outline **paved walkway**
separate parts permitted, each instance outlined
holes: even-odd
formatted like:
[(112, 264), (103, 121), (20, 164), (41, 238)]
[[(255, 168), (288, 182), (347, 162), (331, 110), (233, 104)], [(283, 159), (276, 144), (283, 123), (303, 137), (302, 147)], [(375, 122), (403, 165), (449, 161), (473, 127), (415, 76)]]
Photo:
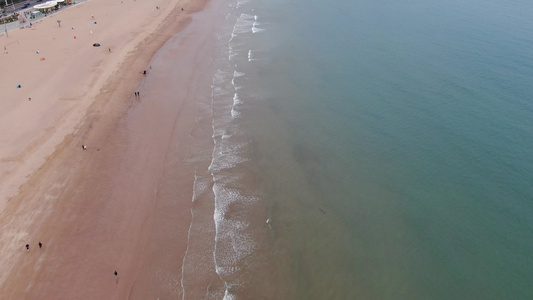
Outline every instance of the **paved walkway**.
[[(88, 1), (89, 0), (75, 0), (76, 3), (71, 5), (63, 6), (60, 9), (47, 14), (47, 16), (43, 14), (36, 18), (27, 20), (24, 24), (17, 21), (5, 24), (0, 24), (0, 35), (5, 35), (6, 28), (8, 32), (13, 30), (22, 28), (29, 27), (30, 22), (34, 24), (45, 18), (52, 16), (63, 10), (78, 4)], [(36, 10), (31, 6), (27, 8), (17, 12), (23, 14), (25, 11), (30, 13)]]

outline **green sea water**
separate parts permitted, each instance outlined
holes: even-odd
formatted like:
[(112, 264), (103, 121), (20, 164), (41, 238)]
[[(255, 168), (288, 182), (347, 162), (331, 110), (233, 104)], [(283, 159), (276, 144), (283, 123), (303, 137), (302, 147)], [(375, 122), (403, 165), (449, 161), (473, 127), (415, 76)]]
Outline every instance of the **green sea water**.
[[(274, 263), (268, 271), (278, 285), (266, 299), (533, 299), (533, 99), (533, 1), (455, 1), (387, 0), (383, 1), (249, 0), (231, 6), (231, 14), (235, 19), (229, 59), (236, 73), (233, 84), (239, 101), (234, 101), (231, 126), (244, 132), (248, 164), (237, 171), (253, 173), (261, 199), (269, 217), (269, 253)], [(253, 269), (248, 276), (259, 276), (260, 270)]]

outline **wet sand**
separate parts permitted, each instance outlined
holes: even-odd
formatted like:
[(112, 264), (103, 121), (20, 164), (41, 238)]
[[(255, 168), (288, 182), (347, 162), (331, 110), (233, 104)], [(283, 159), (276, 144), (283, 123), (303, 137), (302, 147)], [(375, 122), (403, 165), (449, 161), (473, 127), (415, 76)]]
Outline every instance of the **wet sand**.
[[(207, 1), (181, 1), (177, 4), (164, 0), (151, 2), (135, 1), (111, 3), (107, 1), (91, 0), (47, 19), (28, 29), (11, 32), (7, 41), (8, 54), (2, 55), (1, 65), (10, 71), (10, 76), (1, 75), (2, 107), (0, 126), (2, 130), (0, 159), (1, 199), (0, 294), (9, 299), (156, 299), (175, 298), (181, 295), (181, 268), (187, 245), (194, 174), (201, 164), (188, 161), (190, 153), (189, 137), (196, 127), (198, 101), (205, 101), (210, 92), (208, 83), (212, 66), (209, 62), (213, 26), (207, 23), (179, 39), (173, 40), (151, 61), (153, 55), (171, 37), (191, 23), (189, 13), (201, 10)], [(213, 268), (195, 288), (204, 292), (207, 285), (220, 285)], [(178, 62), (171, 66), (164, 62), (170, 59)], [(57, 18), (62, 19), (62, 28), (57, 27)], [(100, 48), (91, 47), (96, 41), (102, 44)], [(43, 250), (38, 248), (38, 241), (44, 242)], [(31, 251), (26, 252), (24, 247), (28, 242)], [(116, 270), (119, 275), (117, 281), (112, 273)]]

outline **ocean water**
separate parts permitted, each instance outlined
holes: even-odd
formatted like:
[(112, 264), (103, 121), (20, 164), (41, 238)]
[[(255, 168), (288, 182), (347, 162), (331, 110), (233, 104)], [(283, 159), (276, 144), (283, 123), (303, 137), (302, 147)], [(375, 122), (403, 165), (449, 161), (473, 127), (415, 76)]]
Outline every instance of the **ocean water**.
[(217, 32), (217, 53), (213, 59), (217, 70), (213, 77), (212, 98), (201, 114), (211, 122), (213, 149), (207, 171), (196, 176), (195, 197), (212, 192), (214, 229), (213, 259), (215, 271), (224, 284), (210, 294), (230, 299), (533, 299), (533, 18), (533, 2), (493, 0), (484, 1), (360, 0), (347, 1), (285, 0), (232, 0), (222, 5), (225, 19)]

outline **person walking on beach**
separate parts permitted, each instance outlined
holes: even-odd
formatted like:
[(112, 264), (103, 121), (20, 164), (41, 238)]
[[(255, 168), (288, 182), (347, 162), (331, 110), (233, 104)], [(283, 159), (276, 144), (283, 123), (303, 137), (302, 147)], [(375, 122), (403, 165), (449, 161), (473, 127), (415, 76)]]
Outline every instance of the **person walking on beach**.
[(84, 145), (82, 145), (82, 149), (85, 150), (88, 148)]
[(40, 249), (41, 249), (43, 245), (39, 240), (39, 243), (38, 244)]
[(29, 244), (26, 244), (26, 248), (27, 250), (25, 251), (29, 251)]
[(118, 272), (116, 271), (114, 271), (115, 279), (118, 280)]

